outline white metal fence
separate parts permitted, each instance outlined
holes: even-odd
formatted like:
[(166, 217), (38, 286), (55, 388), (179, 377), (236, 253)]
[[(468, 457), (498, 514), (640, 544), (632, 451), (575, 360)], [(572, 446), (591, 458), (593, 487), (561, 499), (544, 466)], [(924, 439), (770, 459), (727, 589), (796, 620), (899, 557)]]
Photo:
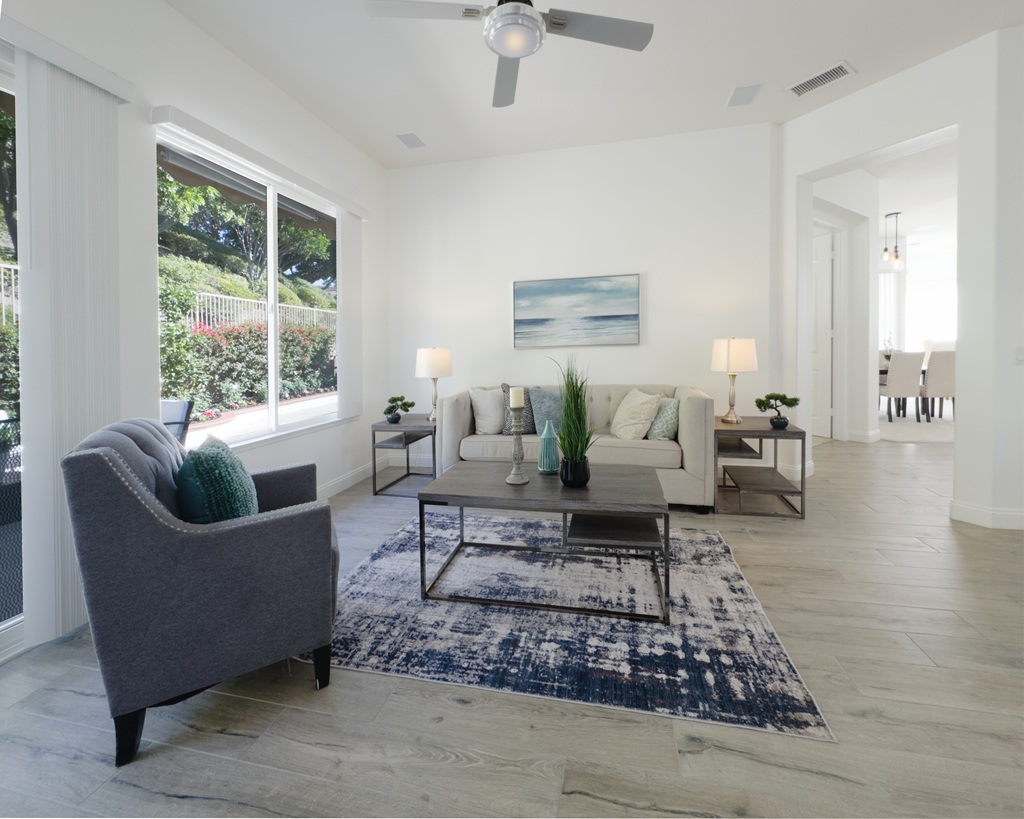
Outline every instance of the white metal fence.
[[(264, 301), (207, 293), (196, 293), (196, 306), (190, 316), (193, 326), (200, 324), (211, 327), (223, 324), (238, 324), (250, 322), (267, 322), (267, 305)], [(279, 324), (284, 324), (311, 327), (322, 327), (335, 332), (337, 319), (335, 310), (289, 305), (278, 305)]]
[(19, 291), (19, 269), (16, 265), (0, 264), (0, 324), (6, 324), (10, 321), (18, 322), (20, 314)]

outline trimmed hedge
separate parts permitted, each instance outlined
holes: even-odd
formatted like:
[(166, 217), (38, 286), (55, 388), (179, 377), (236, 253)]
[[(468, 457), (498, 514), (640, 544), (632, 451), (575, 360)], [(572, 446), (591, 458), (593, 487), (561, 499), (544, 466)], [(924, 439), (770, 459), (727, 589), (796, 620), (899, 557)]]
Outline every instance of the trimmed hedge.
[[(201, 374), (189, 396), (195, 401), (195, 417), (200, 418), (206, 410), (224, 410), (268, 402), (268, 388), (266, 368), (268, 345), (267, 326), (262, 323), (251, 322), (217, 327), (200, 326), (191, 333), (191, 344), (195, 362)], [(322, 328), (283, 325), (279, 331), (280, 361), (279, 395), (284, 399), (332, 391), (337, 388), (333, 362), (335, 340), (333, 331)]]
[(6, 411), (13, 417), (19, 417), (20, 390), (19, 339), (19, 327), (12, 319), (5, 324), (0, 324), (0, 408)]

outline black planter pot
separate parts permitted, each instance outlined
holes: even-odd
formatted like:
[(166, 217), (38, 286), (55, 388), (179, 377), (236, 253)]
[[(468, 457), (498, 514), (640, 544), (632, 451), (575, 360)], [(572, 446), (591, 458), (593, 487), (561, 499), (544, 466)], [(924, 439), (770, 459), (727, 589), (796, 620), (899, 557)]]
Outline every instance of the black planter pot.
[(397, 412), (386, 415), (386, 419), (389, 423), (396, 424), (400, 422), (401, 415)]
[(773, 429), (780, 430), (786, 429), (789, 423), (789, 419), (785, 417), (777, 416), (770, 417), (770, 423)]
[(585, 457), (581, 460), (577, 461), (561, 460), (559, 473), (562, 484), (567, 487), (572, 488), (580, 488), (585, 486), (588, 482), (590, 478), (589, 459)]

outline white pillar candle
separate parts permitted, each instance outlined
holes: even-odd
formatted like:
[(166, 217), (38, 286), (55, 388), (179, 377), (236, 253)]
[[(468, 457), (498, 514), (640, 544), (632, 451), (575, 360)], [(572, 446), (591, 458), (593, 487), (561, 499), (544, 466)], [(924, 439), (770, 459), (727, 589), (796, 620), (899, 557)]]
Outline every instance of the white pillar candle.
[(509, 404), (510, 408), (524, 408), (524, 388), (520, 387), (510, 387), (509, 394)]

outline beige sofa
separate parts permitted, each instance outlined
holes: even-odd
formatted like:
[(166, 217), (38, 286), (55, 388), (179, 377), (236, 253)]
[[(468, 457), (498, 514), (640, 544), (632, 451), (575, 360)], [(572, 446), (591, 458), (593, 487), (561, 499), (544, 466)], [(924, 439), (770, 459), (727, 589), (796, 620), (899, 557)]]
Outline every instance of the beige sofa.
[[(587, 393), (590, 421), (598, 435), (587, 455), (593, 468), (603, 464), (632, 464), (655, 467), (667, 500), (670, 504), (693, 505), (707, 512), (715, 503), (714, 446), (714, 403), (712, 397), (690, 386), (654, 385), (588, 385)], [(513, 440), (511, 435), (482, 435), (476, 433), (469, 389), (439, 399), (437, 411), (438, 470), (443, 472), (460, 460), (511, 461)], [(679, 429), (675, 440), (621, 440), (610, 435), (611, 423), (622, 400), (634, 388), (650, 394), (659, 394), (679, 399)], [(523, 435), (525, 461), (537, 462), (540, 438), (535, 434)], [(558, 387), (548, 386), (544, 389), (558, 391)]]

